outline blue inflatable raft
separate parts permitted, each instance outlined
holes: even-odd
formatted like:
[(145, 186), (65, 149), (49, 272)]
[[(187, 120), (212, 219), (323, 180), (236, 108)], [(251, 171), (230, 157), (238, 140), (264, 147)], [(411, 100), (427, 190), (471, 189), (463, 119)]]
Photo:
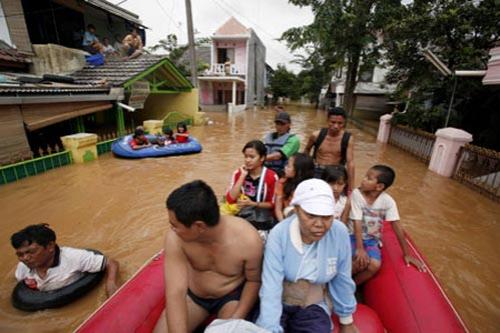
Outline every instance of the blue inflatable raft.
[[(121, 157), (130, 158), (162, 157), (165, 156), (180, 155), (198, 153), (202, 151), (202, 146), (197, 140), (190, 136), (187, 143), (175, 143), (164, 146), (160, 146), (154, 145), (150, 147), (136, 150), (131, 149), (129, 142), (132, 140), (132, 135), (128, 135), (117, 140), (112, 143), (111, 151), (116, 155)], [(155, 136), (149, 135), (145, 135), (150, 141), (155, 138)]]

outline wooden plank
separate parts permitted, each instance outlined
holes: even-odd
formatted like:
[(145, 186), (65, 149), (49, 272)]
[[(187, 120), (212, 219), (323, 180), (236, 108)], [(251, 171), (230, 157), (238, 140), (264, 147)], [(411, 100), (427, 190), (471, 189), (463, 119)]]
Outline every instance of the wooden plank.
[(18, 106), (14, 105), (6, 105), (4, 106), (0, 106), (0, 127), (4, 140), (0, 140), (0, 164), (8, 164), (31, 156), (31, 152), (25, 132), (21, 112)]
[(56, 123), (83, 115), (105, 110), (112, 108), (112, 104), (107, 101), (98, 101), (94, 102), (57, 103), (51, 104), (26, 104), (21, 107), (23, 120), (30, 131), (45, 127)]

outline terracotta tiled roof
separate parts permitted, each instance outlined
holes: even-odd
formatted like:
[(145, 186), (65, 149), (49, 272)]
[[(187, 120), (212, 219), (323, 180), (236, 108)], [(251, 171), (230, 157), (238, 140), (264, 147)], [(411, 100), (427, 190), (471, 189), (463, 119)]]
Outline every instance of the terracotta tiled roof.
[(99, 66), (87, 66), (83, 69), (72, 74), (71, 76), (75, 79), (77, 84), (94, 84), (98, 82), (102, 82), (104, 80), (109, 84), (113, 86), (121, 86), (130, 79), (166, 58), (166, 55), (154, 55), (144, 54), (135, 59), (125, 61), (119, 60), (107, 60), (106, 64)]
[(245, 35), (249, 33), (247, 28), (237, 20), (233, 17), (232, 17), (227, 21), (222, 25), (222, 26), (218, 28), (214, 35), (217, 36), (238, 35)]

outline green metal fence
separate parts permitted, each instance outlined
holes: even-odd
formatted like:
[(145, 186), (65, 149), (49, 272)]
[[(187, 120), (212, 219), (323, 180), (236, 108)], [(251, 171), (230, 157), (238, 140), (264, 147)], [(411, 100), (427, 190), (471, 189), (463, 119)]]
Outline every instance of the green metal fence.
[(72, 160), (71, 153), (68, 151), (61, 152), (13, 164), (0, 167), (0, 185), (1, 185), (16, 181), (23, 178), (39, 174), (49, 170), (71, 164)]
[(110, 151), (111, 151), (111, 147), (112, 143), (117, 139), (113, 139), (109, 140), (100, 142), (97, 143), (97, 154), (100, 155), (101, 155)]

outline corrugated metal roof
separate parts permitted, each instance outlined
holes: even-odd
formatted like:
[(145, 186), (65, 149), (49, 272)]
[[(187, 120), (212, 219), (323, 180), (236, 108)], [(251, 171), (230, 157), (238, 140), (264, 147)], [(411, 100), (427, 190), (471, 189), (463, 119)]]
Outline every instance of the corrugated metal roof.
[(7, 84), (0, 84), (0, 97), (11, 96), (43, 95), (76, 94), (90, 94), (94, 93), (101, 94), (106, 93), (106, 94), (110, 91), (110, 87), (100, 87), (84, 85), (64, 86), (40, 84), (25, 84), (21, 85)]
[(487, 72), (482, 81), (484, 85), (500, 85), (500, 47), (496, 47), (490, 50), (490, 58), (488, 64)]
[(131, 12), (123, 8), (104, 0), (83, 0), (87, 3), (91, 5), (99, 8), (105, 11), (113, 14), (135, 23), (142, 26), (142, 21), (140, 20), (138, 15)]

